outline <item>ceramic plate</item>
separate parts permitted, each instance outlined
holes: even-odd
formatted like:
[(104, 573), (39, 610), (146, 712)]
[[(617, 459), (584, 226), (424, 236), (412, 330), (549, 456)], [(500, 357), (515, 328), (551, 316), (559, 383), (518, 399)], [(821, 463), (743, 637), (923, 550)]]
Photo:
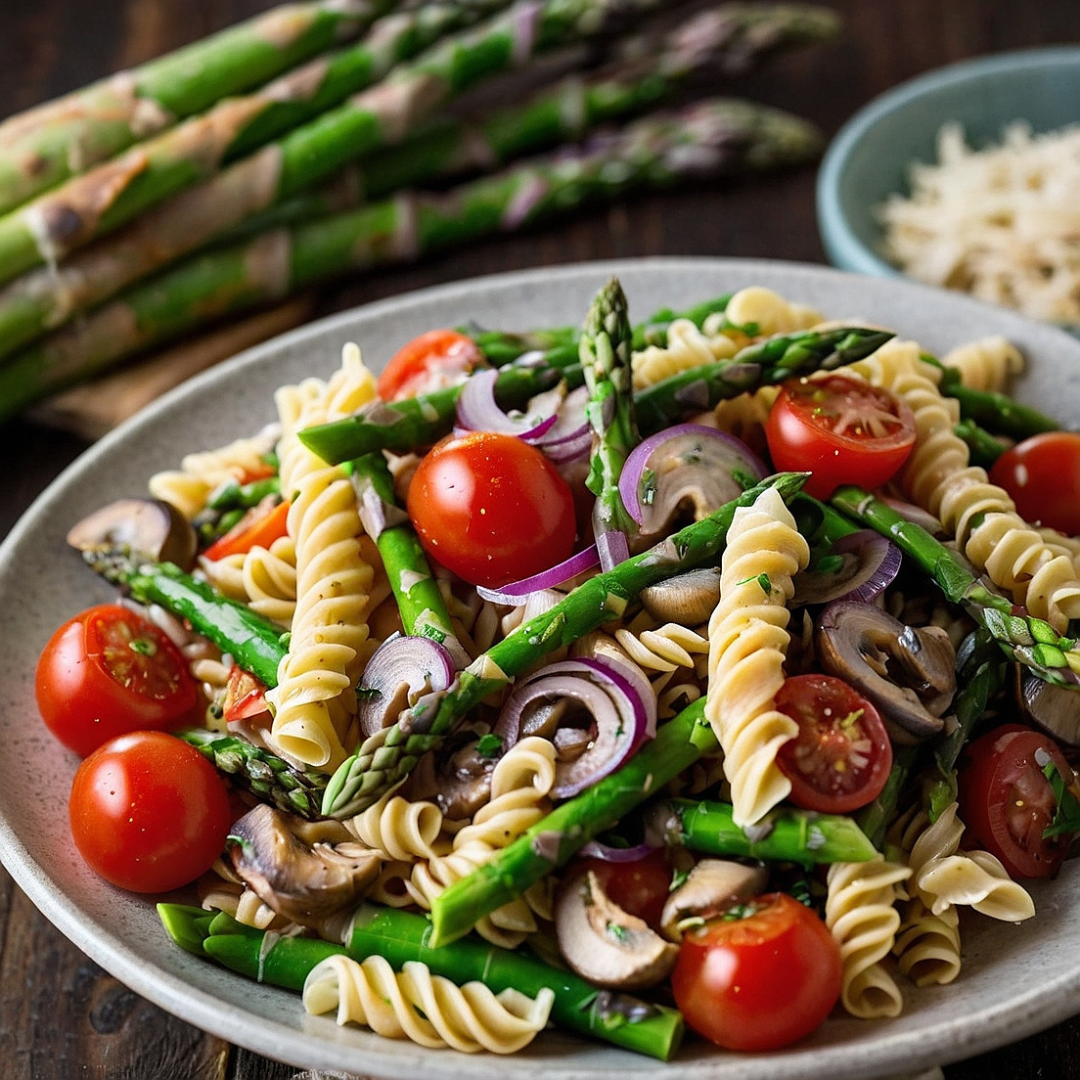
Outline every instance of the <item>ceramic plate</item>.
[(0, 635), (5, 662), (0, 675), (0, 746), (4, 747), (0, 805), (0, 855), (9, 871), (41, 911), (94, 960), (143, 996), (200, 1028), (273, 1058), (310, 1069), (335, 1068), (396, 1080), (515, 1080), (542, 1075), (548, 1080), (600, 1080), (614, 1075), (692, 1080), (790, 1080), (813, 1077), (868, 1078), (960, 1059), (1045, 1028), (1080, 1010), (1080, 866), (1069, 865), (1056, 882), (1034, 888), (1038, 917), (1021, 926), (999, 924), (977, 916), (962, 924), (965, 967), (950, 987), (906, 991), (904, 1015), (893, 1021), (828, 1020), (811, 1038), (781, 1053), (749, 1057), (720, 1053), (692, 1039), (669, 1065), (551, 1032), (517, 1057), (464, 1056), (385, 1040), (359, 1029), (338, 1029), (330, 1018), (306, 1016), (296, 995), (248, 981), (178, 950), (161, 929), (151, 901), (114, 890), (87, 870), (70, 842), (64, 801), (77, 761), (54, 742), (36, 715), (32, 684), (37, 654), (57, 626), (77, 612), (112, 595), (63, 543), (69, 525), (114, 497), (142, 493), (151, 471), (177, 465), (182, 455), (253, 433), (273, 416), (272, 389), (284, 382), (334, 371), (344, 342), (359, 341), (368, 362), (378, 367), (398, 345), (426, 329), (473, 320), (492, 327), (522, 328), (578, 322), (596, 288), (611, 274), (620, 275), (637, 319), (663, 305), (682, 306), (747, 285), (761, 284), (834, 317), (858, 318), (890, 326), (936, 353), (982, 335), (1001, 333), (1015, 342), (1031, 361), (1018, 394), (1073, 427), (1080, 427), (1080, 342), (1056, 330), (958, 296), (900, 282), (855, 277), (821, 267), (772, 262), (679, 259), (590, 264), (469, 281), (383, 302), (328, 319), (256, 348), (183, 387), (93, 447), (49, 488), (0, 547)]

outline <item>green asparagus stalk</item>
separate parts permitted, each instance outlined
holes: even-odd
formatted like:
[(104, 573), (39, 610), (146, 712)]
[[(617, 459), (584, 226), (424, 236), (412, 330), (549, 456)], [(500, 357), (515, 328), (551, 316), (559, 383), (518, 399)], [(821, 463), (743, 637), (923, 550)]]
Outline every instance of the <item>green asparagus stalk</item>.
[(372, 453), (356, 459), (351, 470), (366, 531), (376, 542), (407, 635), (428, 637), (446, 646), (458, 668), (466, 666), (471, 661), (453, 632), (450, 616), (425, 554), (407, 517), (397, 505), (387, 462), (381, 453)]
[(399, 141), (417, 124), (456, 95), (490, 76), (522, 66), (540, 53), (609, 34), (619, 20), (657, 6), (661, 0), (520, 0), (519, 5), (467, 32), (451, 36), (395, 70), (390, 77), (149, 212), (107, 240), (69, 260), (57, 271), (51, 268), (25, 275), (0, 294), (0, 355), (10, 354), (15, 348), (200, 247), (249, 217), (301, 192), (384, 145)]
[(424, 699), (402, 714), (397, 723), (372, 736), (335, 772), (324, 795), (323, 810), (328, 816), (351, 817), (404, 779), (422, 754), (434, 748), (491, 691), (501, 688), (547, 654), (569, 644), (621, 614), (631, 600), (647, 586), (715, 558), (722, 549), (734, 512), (739, 506), (750, 505), (766, 487), (774, 487), (787, 499), (802, 487), (807, 474), (779, 474), (750, 489), (708, 517), (690, 525), (652, 549), (586, 581), (547, 612), (523, 624), (464, 669), (448, 690)]
[[(603, 569), (608, 571), (625, 556), (626, 538), (636, 532), (636, 524), (623, 503), (618, 484), (626, 458), (640, 440), (634, 408), (631, 360), (631, 329), (626, 298), (619, 281), (612, 279), (600, 290), (588, 312), (579, 345), (579, 353), (589, 396), (585, 414), (593, 433), (593, 451), (586, 485), (596, 498), (593, 514), (593, 523)], [(622, 544), (612, 542), (613, 533), (623, 538)]]
[(287, 652), (281, 628), (242, 603), (225, 598), (206, 583), (193, 578), (171, 563), (154, 563), (143, 560), (126, 549), (116, 548), (83, 552), (83, 558), (92, 569), (140, 603), (157, 604), (177, 617), (188, 621), (196, 632), (208, 638), (224, 652), (232, 655), (236, 663), (269, 687), (276, 686), (278, 665)]
[(1058, 430), (1060, 426), (1055, 420), (1036, 409), (999, 392), (974, 389), (963, 384), (959, 370), (943, 365), (933, 357), (924, 354), (923, 359), (937, 366), (943, 372), (939, 388), (943, 394), (957, 398), (962, 418), (976, 423), (993, 435), (1002, 435), (1019, 441), (1039, 433)]
[[(75, 324), (0, 365), (0, 423), (35, 400), (215, 318), (235, 314), (356, 270), (413, 258), (485, 235), (527, 226), (588, 203), (616, 200), (639, 188), (665, 188), (692, 177), (717, 176), (743, 168), (751, 152), (758, 157), (767, 144), (779, 163), (786, 152), (798, 161), (817, 138), (800, 120), (739, 102), (703, 101), (685, 110), (648, 117), (596, 140), (577, 152), (552, 155), (464, 185), (445, 196), (409, 195), (289, 230), (278, 230), (235, 245), (206, 252), (139, 286)], [(369, 445), (349, 451), (344, 461), (380, 447)], [(11, 301), (14, 290), (33, 274), (8, 287), (4, 295)], [(13, 309), (0, 299), (0, 321)], [(68, 265), (81, 264), (90, 252), (75, 255)]]
[(776, 809), (747, 831), (733, 822), (733, 807), (726, 803), (680, 799), (671, 799), (650, 810), (650, 825), (670, 845), (680, 845), (703, 854), (801, 863), (805, 865), (867, 861), (875, 856), (876, 848), (851, 817), (840, 815), (829, 815), (789, 808)]
[(157, 910), (163, 925), (172, 940), (184, 950), (198, 956), (206, 957), (203, 945), (209, 934), (209, 927), (214, 918), (215, 913), (189, 905), (170, 903), (158, 903)]
[(131, 151), (71, 180), (0, 218), (0, 284), (44, 263), (53, 264), (183, 190), (207, 179), (228, 163), (339, 105), (349, 96), (386, 77), (395, 65), (417, 54), (439, 38), (508, 5), (511, 0), (450, 0), (428, 4), (381, 19), (359, 45), (310, 62), (251, 94), (222, 100), (213, 109), (134, 147)]
[(311, 770), (298, 770), (277, 756), (242, 739), (202, 728), (183, 728), (171, 733), (199, 750), (219, 771), (232, 777), (235, 782), (258, 797), (284, 811), (313, 821), (321, 818), (321, 798), (327, 779), (326, 774)]
[(82, 170), (110, 158), (135, 143), (209, 107), (221, 99), (248, 91), (326, 50), (360, 34), (374, 19), (394, 6), (387, 0), (317, 0), (284, 5), (187, 47), (13, 117), (0, 124), (0, 213), (10, 210)]
[(954, 433), (966, 443), (969, 449), (971, 464), (980, 466), (988, 470), (1007, 449), (1006, 445), (971, 419), (965, 419), (954, 426)]
[(990, 591), (955, 553), (920, 527), (906, 520), (896, 511), (860, 488), (845, 485), (832, 496), (833, 505), (889, 538), (933, 579), (948, 600), (961, 606), (985, 629), (1007, 656), (1029, 668), (1033, 674), (1053, 684), (1077, 689), (1080, 685), (1080, 650), (1075, 639), (1061, 636), (1046, 622), (1029, 615), (1006, 598)]
[(776, 336), (748, 346), (730, 360), (700, 367), (670, 377), (639, 393), (636, 399), (638, 421), (643, 432), (657, 431), (691, 414), (713, 408), (719, 401), (818, 370), (828, 370), (863, 359), (895, 335), (888, 332), (849, 326), (825, 331), (809, 330)]
[(550, 1019), (561, 1029), (602, 1039), (620, 1047), (667, 1061), (678, 1048), (683, 1032), (682, 1016), (674, 1009), (646, 1002), (628, 994), (601, 990), (568, 970), (555, 968), (526, 953), (503, 949), (477, 939), (464, 939), (440, 948), (431, 947), (431, 923), (424, 916), (365, 903), (356, 912), (346, 944), (349, 955), (360, 961), (372, 955), (384, 956), (396, 970), (409, 960), (423, 963), (436, 975), (452, 978), (455, 982), (480, 981), (496, 993), (512, 987), (533, 998), (546, 986), (555, 993)]

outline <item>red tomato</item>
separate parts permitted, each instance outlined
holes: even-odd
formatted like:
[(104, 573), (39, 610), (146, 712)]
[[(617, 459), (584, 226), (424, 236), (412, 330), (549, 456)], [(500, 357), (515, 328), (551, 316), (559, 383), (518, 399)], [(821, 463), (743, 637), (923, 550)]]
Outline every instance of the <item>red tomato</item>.
[(542, 452), (512, 435), (474, 432), (445, 438), (422, 459), (408, 489), (407, 508), (421, 543), (428, 555), (471, 584), (495, 587), (536, 574), (566, 559), (572, 552), (575, 534), (574, 500), (566, 483)]
[(726, 914), (686, 933), (670, 980), (676, 1003), (691, 1028), (719, 1046), (736, 1051), (763, 1051), (777, 1049), (809, 1034), (825, 1019), (841, 995), (841, 951), (823, 922), (809, 909), (785, 893), (771, 893), (731, 907)]
[(885, 726), (874, 706), (841, 679), (823, 673), (788, 677), (776, 697), (776, 709), (796, 720), (799, 726), (799, 736), (781, 746), (776, 762), (792, 784), (791, 800), (802, 808), (827, 813), (845, 813), (869, 803), (882, 791), (892, 766), (892, 748)]
[(221, 852), (233, 817), (226, 786), (211, 764), (194, 748), (164, 732), (140, 731), (111, 740), (82, 762), (75, 776), (69, 802), (70, 823), (76, 847), (93, 870), (114, 885), (135, 892), (164, 892), (183, 886), (207, 871)]
[(169, 728), (193, 719), (199, 692), (181, 653), (161, 630), (136, 613), (120, 605), (99, 605), (70, 620), (54, 634), (41, 654), (37, 667), (35, 688), (39, 710), (48, 728), (67, 747), (84, 757), (110, 738), (136, 730)]
[(876, 388), (852, 376), (836, 373), (821, 379), (795, 379), (785, 382), (771, 410), (766, 426), (767, 445), (776, 469), (787, 471), (813, 471), (804, 489), (816, 498), (828, 498), (839, 485), (849, 483), (872, 489), (888, 481), (905, 462), (915, 444), (915, 420), (908, 405), (884, 389)]
[(269, 717), (265, 685), (253, 675), (244, 671), (238, 665), (233, 665), (230, 671), (222, 706), (224, 720), (230, 725), (245, 719), (249, 719), (266, 714), (268, 721)]
[(1015, 503), (1020, 514), (1028, 522), (1041, 524), (1070, 535), (1080, 535), (1080, 433), (1064, 432), (1051, 432), (1034, 436), (1021, 442), (1001, 455), (990, 470), (990, 480), (1006, 490)]
[(392, 357), (379, 376), (377, 382), (377, 395), (386, 402), (412, 397), (456, 384), (484, 359), (475, 341), (465, 335), (449, 329), (437, 329), (423, 334), (409, 342)]
[(286, 501), (276, 503), (267, 508), (261, 506), (252, 508), (236, 525), (207, 548), (203, 553), (206, 558), (215, 561), (230, 555), (247, 553), (257, 546), (267, 548), (276, 540), (287, 535), (287, 521), (290, 503)]
[(660, 848), (650, 852), (639, 859), (626, 862), (614, 862), (592, 857), (582, 861), (595, 874), (598, 882), (608, 897), (624, 911), (641, 919), (654, 929), (659, 929), (663, 909), (672, 884), (672, 870), (667, 860), (665, 849)]
[(1025, 878), (1050, 877), (1056, 874), (1068, 852), (1071, 835), (1044, 839), (1043, 832), (1053, 821), (1057, 803), (1050, 783), (1035, 758), (1039, 751), (1046, 752), (1068, 784), (1073, 782), (1073, 772), (1055, 742), (1046, 734), (1014, 723), (998, 727), (971, 743), (962, 758), (959, 774), (959, 815), (966, 825), (965, 842), (974, 841), (999, 859), (1011, 876)]

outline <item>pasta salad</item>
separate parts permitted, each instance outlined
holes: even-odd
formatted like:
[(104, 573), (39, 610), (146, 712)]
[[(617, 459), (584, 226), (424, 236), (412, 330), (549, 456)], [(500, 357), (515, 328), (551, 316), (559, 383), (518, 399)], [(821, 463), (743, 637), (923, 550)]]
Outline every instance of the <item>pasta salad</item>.
[[(68, 539), (125, 598), (78, 615), (49, 642), (38, 667), (38, 700), (46, 725), (83, 758), (69, 804), (75, 844), (96, 872), (120, 887), (155, 894), (195, 883), (199, 905), (160, 904), (163, 926), (181, 947), (246, 975), (302, 992), (305, 1008), (426, 1046), (510, 1054), (551, 1024), (665, 1060), (676, 1053), (685, 1027), (731, 1051), (771, 1050), (805, 1037), (835, 1009), (868, 1019), (899, 1015), (905, 984), (947, 984), (961, 975), (960, 909), (1016, 923), (1035, 914), (1022, 880), (1055, 875), (1080, 824), (1076, 781), (1064, 750), (1077, 742), (1079, 655), (1068, 632), (1080, 612), (1080, 542), (1051, 504), (1069, 434), (1003, 396), (1023, 358), (1002, 338), (973, 342), (938, 360), (883, 328), (835, 322), (759, 287), (633, 325), (615, 280), (596, 295), (583, 326), (513, 333), (468, 326), (423, 334), (375, 376), (352, 345), (334, 374), (279, 389), (276, 424), (151, 477), (148, 496), (110, 505), (74, 527)], [(1016, 510), (1034, 497), (1042, 518), (1028, 522)], [(1038, 444), (1057, 439), (1046, 473)]]

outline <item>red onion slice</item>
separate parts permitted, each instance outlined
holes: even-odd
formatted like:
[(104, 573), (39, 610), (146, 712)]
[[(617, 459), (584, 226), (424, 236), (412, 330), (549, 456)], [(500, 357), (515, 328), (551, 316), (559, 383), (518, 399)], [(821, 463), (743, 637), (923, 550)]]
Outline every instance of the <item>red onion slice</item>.
[(619, 482), (620, 494), (629, 513), (640, 526), (643, 535), (656, 535), (665, 531), (682, 502), (691, 500), (699, 520), (741, 493), (744, 487), (734, 477), (738, 472), (759, 481), (769, 474), (766, 466), (749, 447), (734, 437), (703, 425), (681, 424), (664, 430), (646, 439), (631, 452), (624, 465)]
[(607, 530), (599, 533), (596, 538), (596, 546), (598, 550), (601, 569), (606, 573), (629, 558), (629, 543), (626, 533), (619, 530)]
[(530, 415), (512, 416), (501, 409), (495, 400), (494, 387), (499, 374), (495, 368), (474, 373), (464, 384), (456, 404), (457, 421), (460, 427), (472, 431), (486, 431), (514, 435), (531, 442), (539, 438), (556, 423), (556, 414), (541, 416)]
[(397, 721), (401, 712), (413, 706), (424, 694), (445, 692), (455, 677), (455, 668), (452, 656), (444, 646), (432, 639), (398, 634), (387, 639), (373, 654), (366, 667), (357, 690), (359, 724), (362, 736), (366, 738)]
[[(493, 731), (509, 744), (516, 742), (523, 734), (523, 717), (531, 704), (542, 708), (544, 702), (550, 703), (545, 726), (552, 727), (551, 738), (555, 738), (561, 725), (561, 703), (572, 700), (591, 715), (595, 732), (587, 749), (576, 760), (558, 763), (552, 796), (559, 799), (572, 797), (621, 766), (647, 737), (648, 707), (623, 674), (597, 661), (587, 660), (570, 660), (548, 665), (518, 685), (505, 703)], [(545, 723), (533, 724), (533, 730), (542, 731)], [(537, 718), (539, 707), (532, 717)]]
[(556, 565), (537, 574), (495, 589), (477, 586), (477, 593), (484, 599), (495, 603), (512, 606), (519, 606), (525, 603), (533, 593), (553, 588), (598, 565), (600, 558), (595, 543)]
[(879, 496), (881, 500), (899, 513), (908, 521), (919, 526), (936, 538), (943, 538), (947, 536), (947, 532), (939, 519), (928, 511), (914, 504), (903, 500), (885, 496)]
[(647, 843), (643, 843), (627, 848), (617, 848), (592, 840), (582, 847), (578, 854), (582, 857), (590, 857), (613, 863), (624, 863), (635, 862), (652, 854), (657, 848)]
[(901, 566), (902, 554), (899, 548), (885, 537), (873, 530), (860, 530), (835, 540), (829, 553), (838, 557), (842, 562), (834, 569), (821, 570), (817, 568), (801, 572), (794, 577), (794, 592), (791, 603), (796, 606), (823, 604), (838, 600), (870, 602), (894, 580)]

